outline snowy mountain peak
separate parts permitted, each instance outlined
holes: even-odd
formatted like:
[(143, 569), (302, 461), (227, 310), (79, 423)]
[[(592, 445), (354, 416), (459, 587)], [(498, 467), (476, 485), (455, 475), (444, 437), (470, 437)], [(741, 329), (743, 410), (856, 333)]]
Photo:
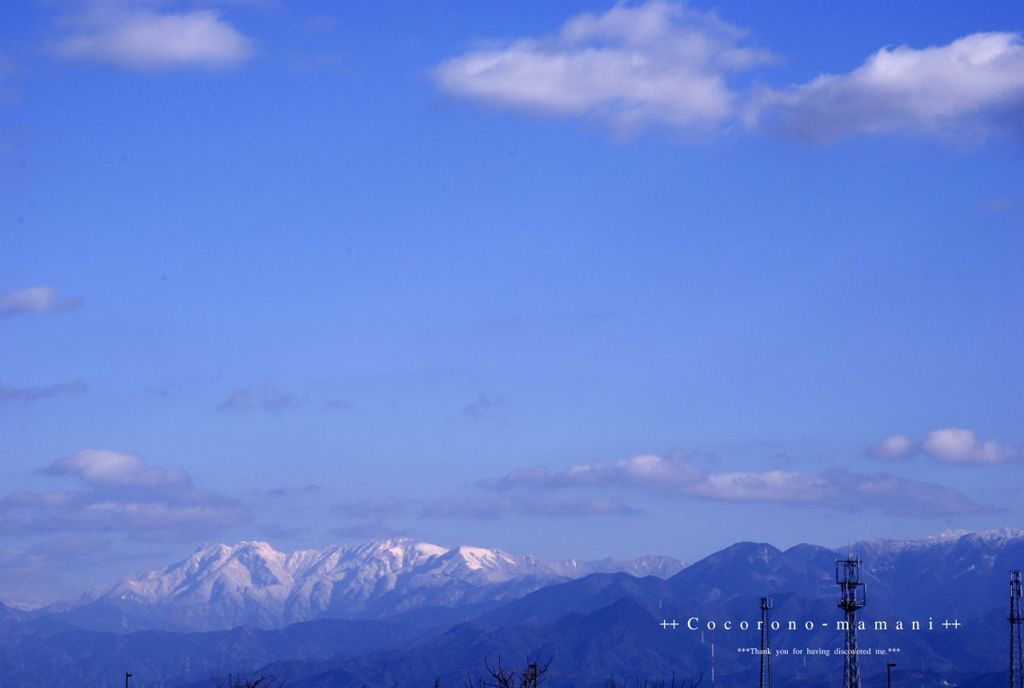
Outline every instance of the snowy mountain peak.
[(355, 545), (282, 553), (263, 541), (247, 541), (232, 545), (219, 544), (200, 547), (187, 558), (160, 570), (138, 574), (59, 608), (69, 610), (104, 607), (121, 619), (118, 628), (220, 629), (245, 624), (270, 627), (321, 617), (350, 618), (384, 617), (424, 606), (450, 607), (479, 602), (512, 599), (550, 583), (600, 572), (627, 572), (637, 575), (672, 575), (682, 568), (681, 562), (667, 558), (645, 558), (637, 561), (553, 562), (481, 547), (461, 546), (452, 549), (407, 538), (392, 538)]
[(409, 538), (396, 538), (370, 542), (362, 546), (356, 546), (351, 550), (387, 557), (404, 565), (445, 554), (448, 550), (442, 547), (428, 543), (417, 542)]
[(935, 537), (941, 537), (946, 536), (950, 539), (958, 540), (966, 536), (972, 537), (988, 543), (1000, 544), (1013, 540), (1024, 538), (1024, 529), (1012, 528), (1002, 528), (983, 531), (967, 531), (947, 530)]
[(461, 546), (452, 551), (465, 562), (466, 566), (473, 570), (481, 570), (494, 569), (502, 567), (515, 566), (519, 562), (512, 556), (499, 550), (467, 546)]
[(1024, 529), (1007, 528), (982, 531), (973, 531), (962, 529), (948, 529), (920, 539), (885, 539), (881, 538), (858, 543), (852, 546), (853, 550), (866, 549), (877, 552), (897, 553), (901, 551), (917, 549), (925, 549), (937, 546), (951, 546), (962, 541), (972, 541), (982, 543), (989, 546), (1000, 546), (1012, 541), (1024, 539)]

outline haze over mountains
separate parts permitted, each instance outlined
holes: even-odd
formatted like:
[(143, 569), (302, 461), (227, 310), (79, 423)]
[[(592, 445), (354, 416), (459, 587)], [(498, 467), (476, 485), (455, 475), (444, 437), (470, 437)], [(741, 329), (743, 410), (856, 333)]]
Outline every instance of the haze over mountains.
[[(842, 551), (808, 544), (781, 550), (765, 543), (737, 543), (688, 566), (662, 556), (624, 562), (552, 562), (480, 548), (444, 548), (406, 539), (283, 555), (264, 543), (207, 547), (168, 569), (132, 577), (74, 602), (31, 612), (0, 608), (0, 671), (10, 685), (58, 687), (110, 681), (127, 669), (149, 684), (208, 686), (212, 675), (230, 672), (272, 674), (296, 686), (423, 686), (438, 678), (445, 685), (461, 685), (466, 675), (482, 671), (484, 659), (538, 657), (552, 660), (552, 685), (599, 686), (612, 674), (627, 678), (697, 677), (708, 672), (711, 642), (718, 644), (717, 669), (720, 685), (744, 685), (756, 680), (756, 662), (736, 649), (758, 645), (757, 633), (666, 630), (659, 625), (663, 619), (757, 620), (760, 595), (774, 596), (773, 619), (822, 621), (839, 619), (833, 562)], [(848, 548), (863, 559), (869, 601), (861, 616), (868, 622), (957, 619), (961, 627), (923, 632), (869, 631), (862, 635), (862, 647), (900, 648), (898, 661), (905, 686), (991, 686), (1005, 681), (1007, 572), (1024, 566), (1024, 532), (1006, 530), (983, 533), (950, 532), (920, 541), (874, 540)], [(776, 688), (827, 685), (842, 668), (841, 657), (780, 657), (774, 662)], [(842, 634), (830, 627), (791, 631), (782, 628), (775, 636), (775, 647), (839, 647)], [(884, 681), (885, 657), (867, 657), (862, 665), (868, 683)]]
[(200, 631), (229, 629), (243, 624), (267, 629), (319, 618), (383, 618), (423, 608), (447, 608), (490, 604), (520, 597), (542, 586), (595, 573), (622, 572), (637, 576), (670, 576), (682, 569), (683, 563), (670, 557), (650, 556), (628, 561), (546, 561), (530, 555), (514, 555), (499, 550), (465, 546), (450, 549), (409, 539), (388, 539), (355, 546), (334, 546), (285, 554), (265, 542), (244, 542), (234, 546), (214, 545), (197, 549), (191, 556), (160, 571), (151, 571), (126, 578), (107, 589), (95, 590), (74, 601), (50, 606), (46, 611), (56, 613), (80, 626), (96, 630), (126, 631), (151, 629)]

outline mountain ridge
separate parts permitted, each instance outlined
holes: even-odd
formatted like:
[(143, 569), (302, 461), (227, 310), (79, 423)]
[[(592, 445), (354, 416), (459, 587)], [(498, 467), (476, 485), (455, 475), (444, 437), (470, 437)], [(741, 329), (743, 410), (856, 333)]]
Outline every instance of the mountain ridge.
[[(549, 560), (466, 544), (449, 548), (405, 537), (284, 552), (261, 540), (200, 546), (187, 557), (164, 568), (135, 574), (71, 600), (29, 612), (6, 609), (6, 617), (47, 616), (84, 629), (118, 632), (141, 630), (200, 631), (223, 630), (243, 625), (271, 629), (313, 619), (368, 619), (403, 618), (440, 623), (471, 618), (546, 588), (585, 579), (594, 574), (623, 574), (641, 579), (649, 574), (666, 581), (671, 589), (686, 589), (688, 599), (708, 604), (722, 601), (751, 585), (772, 594), (795, 589), (824, 596), (832, 594), (834, 559), (852, 550), (867, 561), (865, 572), (874, 599), (887, 603), (899, 599), (914, 609), (923, 609), (930, 601), (919, 591), (935, 589), (979, 602), (993, 598), (1003, 585), (993, 571), (1010, 566), (1018, 551), (1024, 554), (1024, 530), (1002, 529), (989, 531), (947, 531), (918, 540), (872, 539), (835, 549), (803, 543), (782, 550), (769, 543), (738, 542), (687, 566), (672, 557), (649, 556), (631, 560)], [(603, 600), (615, 590), (638, 590), (647, 584), (613, 581)], [(941, 560), (948, 573), (938, 580), (926, 561)], [(905, 569), (917, 571), (912, 579), (890, 578), (888, 573)], [(555, 603), (552, 609), (566, 609), (567, 599)], [(649, 594), (663, 586), (651, 584)]]
[(353, 545), (280, 552), (264, 541), (244, 541), (235, 545), (215, 544), (197, 548), (189, 557), (165, 567), (128, 576), (107, 587), (95, 589), (74, 600), (57, 603), (41, 611), (65, 617), (71, 623), (96, 630), (127, 631), (149, 629), (178, 630), (220, 630), (242, 625), (271, 628), (318, 618), (384, 618), (426, 606), (451, 607), (512, 599), (551, 583), (608, 571), (668, 576), (683, 568), (683, 563), (669, 557), (649, 556), (631, 560), (544, 560), (532, 555), (514, 555), (502, 550), (464, 545), (448, 548), (403, 537)]
[[(669, 578), (598, 572), (575, 580), (561, 579), (521, 595), (529, 586), (520, 578), (480, 589), (464, 578), (446, 578), (447, 571), (495, 578), (522, 573), (542, 560), (464, 548), (425, 549), (410, 541), (377, 542), (353, 548), (374, 561), (370, 571), (401, 573), (401, 563), (414, 564), (417, 577), (444, 582), (440, 590), (478, 601), (455, 607), (416, 606), (387, 618), (350, 620), (318, 619), (267, 631), (247, 627), (211, 632), (106, 632), (82, 629), (78, 619), (61, 614), (0, 624), (0, 675), (14, 676), (27, 688), (53, 688), (97, 682), (122, 670), (125, 656), (131, 656), (138, 676), (176, 688), (209, 686), (211, 671), (241, 671), (281, 678), (297, 688), (419, 685), (440, 676), (444, 685), (456, 685), (465, 677), (482, 671), (485, 659), (539, 657), (553, 660), (552, 682), (589, 688), (605, 685), (608, 675), (660, 678), (707, 676), (713, 634), (688, 630), (689, 620), (758, 619), (761, 595), (774, 597), (773, 620), (835, 620), (841, 617), (834, 574), (835, 559), (851, 550), (863, 559), (869, 597), (859, 616), (871, 626), (874, 620), (959, 619), (963, 629), (905, 634), (897, 629), (864, 634), (865, 644), (902, 648), (901, 668), (920, 687), (981, 686), (1002, 667), (1005, 651), (1007, 569), (1024, 567), (1024, 531), (964, 532), (920, 541), (875, 540), (834, 549), (805, 543), (782, 550), (768, 543), (740, 542), (713, 553)], [(249, 543), (234, 554), (258, 556), (251, 569), (260, 586), (269, 590), (303, 566), (314, 570), (342, 555), (337, 550), (300, 558), (288, 574), (283, 559), (260, 543)], [(779, 658), (775, 680), (777, 688), (802, 688), (826, 684), (842, 671), (841, 657), (807, 660)], [(838, 647), (843, 636), (829, 624), (793, 630), (783, 625), (772, 638), (777, 647)], [(748, 656), (726, 651), (718, 655), (718, 674), (732, 686), (752, 682), (756, 668)], [(378, 609), (400, 609), (404, 595), (432, 597), (433, 587), (395, 588), (373, 598)], [(230, 546), (197, 549), (193, 563), (234, 566)], [(757, 633), (720, 631), (720, 648), (757, 646)], [(885, 675), (884, 658), (865, 659), (864, 671), (873, 683)], [(86, 605), (83, 616), (126, 611)], [(681, 622), (669, 632), (660, 622), (667, 618)], [(170, 580), (165, 590), (188, 592)], [(178, 564), (187, 571), (192, 557)]]

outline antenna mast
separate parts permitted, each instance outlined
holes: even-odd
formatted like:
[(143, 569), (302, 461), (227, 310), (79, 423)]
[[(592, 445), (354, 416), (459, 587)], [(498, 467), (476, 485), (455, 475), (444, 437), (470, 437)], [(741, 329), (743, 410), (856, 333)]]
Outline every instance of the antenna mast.
[(861, 581), (860, 570), (862, 561), (850, 555), (845, 559), (836, 561), (836, 581), (841, 591), (841, 597), (838, 606), (845, 611), (846, 629), (846, 654), (844, 664), (844, 688), (861, 688), (861, 680), (857, 650), (858, 646), (857, 637), (856, 612), (866, 605), (865, 584)]
[(769, 611), (772, 607), (772, 597), (761, 597), (761, 634), (760, 671), (759, 688), (772, 688), (770, 632), (769, 627)]
[(1022, 576), (1020, 570), (1013, 570), (1010, 574), (1010, 611), (1008, 619), (1010, 626), (1010, 651), (1009, 684), (1010, 688), (1024, 688), (1024, 657), (1022, 657), (1022, 624), (1024, 624), (1024, 616), (1022, 616)]

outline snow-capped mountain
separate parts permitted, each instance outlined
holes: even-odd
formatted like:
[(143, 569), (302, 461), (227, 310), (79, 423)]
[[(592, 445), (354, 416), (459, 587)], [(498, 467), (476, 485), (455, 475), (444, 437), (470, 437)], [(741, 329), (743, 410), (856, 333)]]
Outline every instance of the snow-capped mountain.
[(667, 586), (684, 590), (689, 600), (724, 601), (731, 590), (797, 591), (805, 595), (830, 599), (835, 594), (834, 561), (848, 550), (861, 557), (874, 606), (930, 614), (937, 596), (982, 609), (1005, 596), (1007, 570), (1024, 567), (1024, 532), (1007, 530), (977, 533), (950, 532), (914, 541), (874, 540), (835, 550), (802, 544), (783, 551), (766, 544), (738, 543), (687, 567), (668, 557), (649, 557), (628, 561), (553, 561), (486, 548), (463, 546), (452, 549), (406, 539), (385, 540), (358, 545), (283, 553), (263, 541), (203, 547), (184, 560), (161, 570), (138, 574), (70, 603), (55, 605), (31, 615), (56, 615), (72, 625), (97, 630), (215, 630), (247, 625), (270, 629), (312, 619), (374, 619), (395, 618), (439, 624), (470, 618), (545, 587), (600, 573), (623, 573), (669, 579)]
[(200, 548), (188, 558), (159, 571), (150, 571), (121, 580), (109, 589), (94, 591), (73, 603), (51, 608), (77, 624), (112, 630), (164, 629), (211, 630), (247, 625), (269, 628), (317, 618), (380, 618), (427, 607), (450, 608), (512, 600), (553, 582), (577, 578), (599, 572), (624, 572), (639, 576), (670, 576), (682, 569), (683, 563), (667, 557), (647, 557), (630, 561), (547, 561), (531, 556), (518, 556), (498, 550), (464, 546), (450, 549), (407, 539), (391, 539), (360, 545), (281, 553), (265, 542), (244, 542), (234, 546), (218, 545)]
[[(873, 540), (836, 548), (802, 544), (781, 550), (767, 543), (740, 542), (712, 554), (667, 578), (582, 574), (618, 568), (640, 574), (665, 564), (658, 559), (629, 562), (551, 562), (468, 546), (452, 549), (401, 540), (283, 555), (262, 543), (209, 547), (163, 571), (136, 576), (81, 601), (64, 619), (25, 615), (5, 622), (0, 608), (0, 674), (10, 686), (57, 688), (97, 684), (124, 669), (126, 660), (153, 685), (194, 687), (209, 683), (209, 676), (228, 671), (272, 674), (286, 666), (291, 686), (406, 686), (439, 677), (442, 685), (456, 685), (481, 667), (481, 657), (555, 646), (565, 685), (596, 686), (624, 667), (642, 676), (699, 676), (707, 667), (709, 647), (702, 634), (665, 631), (657, 623), (664, 618), (757, 619), (762, 595), (774, 597), (773, 619), (839, 619), (834, 561), (849, 552), (863, 559), (868, 601), (862, 620), (959, 619), (965, 630), (910, 633), (894, 630), (869, 635), (873, 644), (901, 647), (904, 684), (927, 687), (1004, 685), (1008, 571), (1024, 568), (1024, 531), (950, 532), (921, 540)], [(119, 636), (69, 629), (66, 620), (80, 627), (139, 628), (229, 625), (254, 617), (273, 624), (304, 609), (323, 617), (349, 607), (365, 617), (418, 607), (419, 613), (386, 619), (316, 620), (270, 631), (242, 628), (215, 633), (131, 633)], [(782, 664), (773, 685), (795, 688), (830, 685), (843, 665), (832, 661)], [(772, 638), (778, 646), (834, 647), (842, 638), (830, 629), (789, 631), (784, 625)], [(749, 685), (752, 668), (748, 654), (721, 653), (716, 667), (722, 684)], [(865, 685), (884, 685), (885, 659), (869, 662)], [(753, 631), (726, 639), (744, 645), (760, 640)], [(542, 587), (517, 598), (532, 585)], [(554, 575), (551, 585), (536, 582)]]

